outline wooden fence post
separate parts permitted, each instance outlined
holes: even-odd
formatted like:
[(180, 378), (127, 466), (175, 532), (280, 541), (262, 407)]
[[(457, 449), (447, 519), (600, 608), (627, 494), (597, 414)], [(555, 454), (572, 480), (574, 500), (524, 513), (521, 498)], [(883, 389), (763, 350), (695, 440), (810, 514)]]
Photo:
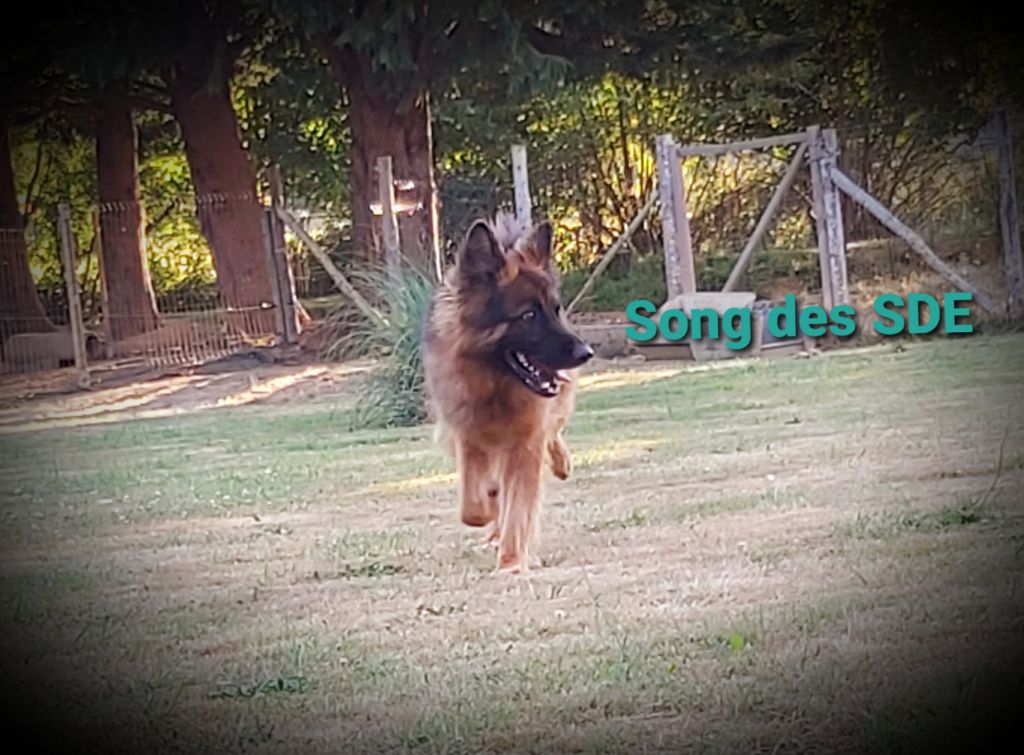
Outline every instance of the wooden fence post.
[(834, 129), (821, 129), (815, 126), (808, 129), (813, 198), (822, 282), (823, 303), (826, 309), (850, 302), (845, 251), (845, 243), (840, 198), (831, 173), (837, 168), (838, 140)]
[(685, 193), (678, 147), (670, 133), (658, 137), (656, 144), (658, 171), (658, 191), (661, 203), (662, 230), (665, 258), (665, 271), (668, 300), (681, 294), (696, 292), (696, 280), (691, 237), (685, 202)]
[(275, 220), (275, 207), (261, 207), (263, 239), (266, 264), (272, 279), (271, 293), (273, 301), (275, 321), (277, 333), (286, 343), (290, 343), (287, 336), (288, 330), (287, 319), (280, 282), (280, 274), (278, 270), (276, 255)]
[(525, 145), (513, 145), (511, 151), (513, 186), (514, 190), (515, 216), (518, 222), (528, 228), (532, 223), (532, 201), (529, 186), (527, 151)]
[(673, 194), (673, 211), (676, 223), (677, 258), (679, 267), (678, 274), (683, 294), (697, 293), (697, 289), (694, 256), (692, 246), (692, 241), (682, 168), (682, 160), (678, 153), (678, 146), (673, 142), (673, 158), (669, 167), (671, 174)]
[(278, 208), (284, 208), (283, 184), (280, 166), (275, 164), (270, 167), (268, 177), (271, 195), (271, 206), (265, 214), (269, 245), (271, 268), (278, 292), (275, 303), (281, 310), (281, 316), (278, 320), (284, 342), (288, 344), (298, 343), (298, 298), (292, 272), (288, 258), (284, 227), (277, 212)]
[(996, 115), (996, 134), (998, 141), (999, 183), (999, 220), (1008, 290), (1008, 311), (1010, 316), (1015, 318), (1024, 315), (1024, 265), (1022, 261), (1020, 209), (1017, 201), (1016, 182), (1011, 121), (1007, 110), (1001, 110)]
[(398, 224), (395, 214), (395, 204), (394, 181), (391, 156), (382, 156), (377, 159), (379, 197), (382, 210), (382, 223), (383, 229), (382, 238), (385, 263), (389, 275), (397, 276), (400, 265), (401, 255)]
[(103, 316), (104, 346), (104, 355), (106, 359), (112, 359), (114, 355), (113, 326), (110, 317), (110, 311), (109, 291), (106, 278), (107, 274), (104, 263), (104, 259), (101, 209), (97, 206), (93, 211), (93, 231), (96, 242), (96, 253), (101, 301), (101, 309)]
[(68, 301), (69, 324), (76, 370), (79, 372), (79, 383), (86, 386), (89, 380), (81, 302), (75, 267), (75, 247), (69, 207), (65, 202), (58, 205), (58, 228)]

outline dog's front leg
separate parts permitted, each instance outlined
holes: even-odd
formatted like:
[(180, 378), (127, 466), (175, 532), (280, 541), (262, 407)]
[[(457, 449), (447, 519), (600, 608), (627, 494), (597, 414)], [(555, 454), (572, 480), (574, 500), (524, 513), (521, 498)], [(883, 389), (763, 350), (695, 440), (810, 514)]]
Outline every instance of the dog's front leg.
[(536, 533), (541, 501), (541, 477), (544, 459), (544, 447), (541, 438), (534, 442), (514, 447), (505, 459), (499, 495), (499, 540), (498, 569), (519, 572), (528, 570), (529, 551)]
[(457, 444), (457, 464), (459, 479), (459, 500), (461, 519), (467, 526), (482, 527), (494, 521), (498, 515), (496, 499), (488, 490), (491, 464), (488, 454), (484, 450), (460, 439)]
[(548, 453), (551, 469), (554, 475), (562, 480), (567, 480), (571, 473), (571, 456), (569, 450), (562, 437), (560, 431), (557, 431), (548, 442)]

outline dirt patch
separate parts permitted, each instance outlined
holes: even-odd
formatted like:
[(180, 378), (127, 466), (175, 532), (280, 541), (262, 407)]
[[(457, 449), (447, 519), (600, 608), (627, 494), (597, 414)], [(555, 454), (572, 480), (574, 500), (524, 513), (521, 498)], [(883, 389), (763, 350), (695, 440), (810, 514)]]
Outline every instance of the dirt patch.
[[(28, 430), (180, 415), (209, 409), (235, 406), (329, 401), (336, 406), (354, 406), (368, 372), (375, 366), (371, 359), (358, 359), (339, 363), (304, 359), (296, 363), (266, 363), (266, 359), (244, 354), (195, 367), (155, 370), (144, 365), (102, 365), (90, 371), (91, 387), (82, 389), (75, 371), (66, 369), (19, 376), (9, 376), (0, 383), (0, 434)], [(612, 359), (597, 359), (585, 369), (586, 374), (601, 373), (609, 368), (628, 365), (641, 369), (644, 361), (637, 356)]]
[(253, 358), (237, 357), (198, 367), (159, 373), (145, 367), (106, 368), (94, 371), (91, 389), (83, 390), (78, 387), (76, 377), (66, 370), (7, 380), (0, 391), (0, 432), (179, 415), (212, 408), (300, 401), (311, 402), (328, 399), (336, 403), (354, 403), (363, 378), (372, 365), (370, 360), (357, 360), (345, 363), (265, 364)]

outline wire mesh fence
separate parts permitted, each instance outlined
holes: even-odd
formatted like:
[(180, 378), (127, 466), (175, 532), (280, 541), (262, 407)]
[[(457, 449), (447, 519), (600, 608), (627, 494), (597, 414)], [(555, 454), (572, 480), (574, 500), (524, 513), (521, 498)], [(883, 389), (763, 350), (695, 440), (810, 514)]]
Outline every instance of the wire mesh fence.
[[(846, 272), (841, 276), (863, 307), (883, 290), (941, 293), (953, 286), (975, 291), (980, 307), (993, 316), (1013, 297), (1004, 265), (1008, 265), (1014, 237), (1007, 232), (1007, 159), (1010, 125), (998, 126), (998, 117), (986, 131), (974, 138), (938, 138), (907, 120), (838, 130), (838, 167), (853, 188), (837, 190), (843, 234), (821, 243), (811, 165), (794, 162), (796, 148), (782, 139), (737, 142), (730, 145), (681, 145), (682, 172), (688, 233), (687, 253), (693, 255), (697, 291), (718, 291), (726, 284), (753, 292), (760, 298), (774, 300), (791, 293), (824, 300), (821, 244), (844, 244)], [(588, 288), (581, 309), (594, 311), (617, 310), (638, 296), (664, 302), (666, 294), (662, 220), (655, 214), (646, 233), (635, 234), (607, 269), (596, 285)], [(586, 276), (571, 267), (565, 277), (565, 290), (573, 297)], [(743, 249), (745, 264), (737, 267)], [(892, 224), (892, 214), (903, 223)]]
[[(291, 272), (283, 256), (275, 254), (282, 243), (270, 222), (270, 211), (253, 195), (214, 195), (168, 199), (159, 208), (135, 202), (113, 202), (66, 213), (76, 221), (58, 219), (28, 235), (23, 229), (0, 229), (2, 305), (0, 312), (0, 373), (19, 373), (70, 366), (75, 362), (75, 342), (70, 324), (71, 310), (81, 309), (84, 355), (90, 365), (104, 360), (141, 361), (154, 367), (197, 364), (244, 350), (279, 343), (284, 333), (284, 304), (292, 303)], [(69, 290), (82, 303), (80, 308), (69, 307)], [(69, 259), (73, 281), (67, 277)]]
[[(720, 290), (725, 283), (739, 254), (772, 196), (795, 152), (794, 147), (776, 147), (767, 150), (730, 152), (712, 157), (695, 156), (684, 159), (683, 173), (699, 290)], [(810, 172), (804, 168), (797, 176), (775, 215), (758, 252), (742, 277), (742, 284), (770, 298), (779, 289), (798, 287), (813, 293), (821, 288), (811, 196)]]
[(441, 182), (439, 190), (442, 210), (440, 232), (443, 258), (446, 266), (454, 263), (455, 255), (471, 225), (475, 220), (492, 218), (500, 206), (511, 207), (512, 202), (511, 191), (508, 187), (495, 186), (493, 182), (481, 179), (475, 180), (450, 178)]
[[(143, 239), (140, 208), (134, 203), (109, 204), (98, 207), (104, 265), (105, 328), (109, 338), (107, 352), (111, 358), (143, 358), (155, 366), (197, 363), (227, 355), (242, 349), (275, 343), (280, 331), (275, 274), (262, 204), (253, 195), (212, 195), (177, 199), (162, 211), (160, 227), (154, 227), (151, 238)], [(143, 253), (143, 241), (149, 241), (147, 253)]]
[[(52, 369), (72, 364), (74, 360), (73, 342), (69, 325), (68, 301), (65, 288), (60, 287), (38, 290), (34, 279), (31, 262), (30, 245), (33, 240), (23, 227), (0, 229), (0, 349), (0, 374), (21, 373)], [(89, 345), (95, 346), (96, 337), (90, 333)]]
[[(998, 213), (998, 158), (987, 140), (935, 142), (911, 131), (885, 137), (873, 132), (855, 131), (840, 137), (839, 168), (926, 240), (940, 258), (979, 280), (997, 299), (1005, 295)], [(792, 147), (766, 150), (729, 153), (714, 157), (689, 157), (684, 164), (686, 195), (699, 290), (719, 290), (792, 156)], [(742, 286), (770, 299), (792, 292), (816, 295), (822, 289), (809, 170), (801, 172), (780, 206), (763, 241), (742, 278)], [(842, 194), (841, 203), (849, 280), (861, 291), (884, 285), (938, 284), (933, 271), (905, 240), (895, 236), (861, 205)]]
[[(895, 145), (881, 143), (877, 135), (856, 134), (844, 140), (839, 166), (845, 173), (922, 237), (940, 258), (948, 262), (978, 268), (1000, 265), (998, 161), (996, 152), (985, 144), (984, 140), (972, 142), (920, 143), (911, 137)], [(874, 278), (897, 279), (926, 272), (927, 266), (902, 239), (895, 237), (873, 216), (857, 203), (844, 197), (843, 210), (851, 280), (865, 281)]]
[[(336, 213), (326, 212), (319, 209), (302, 206), (289, 208), (289, 213), (302, 227), (311, 239), (321, 246), (339, 269), (348, 271), (352, 268), (357, 256), (352, 245), (351, 224), (346, 218), (339, 217)], [(293, 278), (297, 296), (304, 301), (316, 300), (335, 296), (337, 290), (329, 275), (322, 266), (314, 261), (301, 241), (291, 231), (286, 229), (285, 236), (286, 253)]]
[[(335, 283), (296, 237), (256, 195), (146, 196), (143, 202), (118, 202), (73, 209), (71, 222), (62, 230), (57, 216), (28, 228), (0, 228), (0, 374), (70, 366), (76, 362), (67, 271), (70, 267), (82, 316), (82, 351), (90, 364), (104, 359), (141, 361), (156, 366), (199, 363), (286, 338), (297, 297), (321, 315), (338, 305)], [(870, 129), (840, 131), (839, 169), (921, 235), (942, 259), (975, 277), (996, 299), (1005, 297), (1006, 277), (1002, 272), (999, 213), (999, 163), (991, 141), (938, 143), (909, 131), (886, 135)], [(787, 168), (792, 146), (685, 158), (683, 176), (699, 290), (720, 290)], [(810, 176), (802, 170), (782, 201), (763, 240), (743, 274), (742, 287), (770, 300), (788, 292), (818, 294), (821, 282)], [(931, 275), (921, 258), (858, 204), (841, 197), (850, 283), (862, 289)], [(656, 212), (639, 230), (602, 280), (603, 294), (592, 296), (596, 308), (640, 295), (657, 298), (665, 277)], [(448, 263), (471, 222), (511, 203), (510, 187), (482, 179), (448, 178), (440, 183), (441, 235)], [(361, 258), (353, 252), (351, 221), (334, 213), (293, 206), (288, 213), (347, 276), (359, 267)], [(567, 292), (584, 277), (570, 270), (566, 277)], [(540, 180), (536, 206), (542, 213), (546, 197)], [(576, 248), (588, 246), (580, 236)]]

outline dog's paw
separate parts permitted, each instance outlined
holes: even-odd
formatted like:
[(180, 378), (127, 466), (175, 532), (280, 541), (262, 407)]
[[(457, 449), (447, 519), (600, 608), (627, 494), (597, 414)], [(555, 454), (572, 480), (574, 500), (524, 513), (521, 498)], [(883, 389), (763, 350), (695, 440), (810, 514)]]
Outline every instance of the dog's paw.
[(488, 530), (484, 537), (479, 541), (479, 545), (482, 549), (487, 550), (495, 548), (498, 546), (500, 533), (495, 523), (491, 522)]
[(528, 567), (525, 566), (518, 563), (506, 566), (498, 566), (495, 571), (495, 574), (499, 576), (520, 576), (524, 574), (528, 571)]
[(520, 557), (499, 557), (498, 563), (495, 574), (506, 575), (518, 575), (526, 573), (529, 569), (529, 565), (526, 560)]
[(550, 444), (548, 449), (549, 453), (549, 462), (552, 473), (560, 480), (567, 480), (571, 473), (571, 458), (567, 449), (559, 440)]

